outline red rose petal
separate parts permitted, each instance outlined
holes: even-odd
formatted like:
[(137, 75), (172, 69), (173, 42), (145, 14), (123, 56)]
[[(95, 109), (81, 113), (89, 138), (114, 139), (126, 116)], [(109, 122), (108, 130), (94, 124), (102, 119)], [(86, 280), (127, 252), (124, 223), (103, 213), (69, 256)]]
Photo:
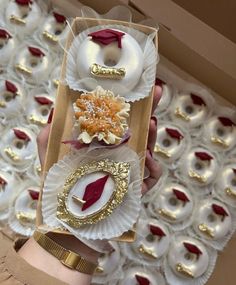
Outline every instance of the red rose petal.
[(28, 47), (29, 52), (34, 56), (37, 57), (41, 57), (46, 55), (39, 49), (34, 47), (33, 47)]
[(137, 274), (135, 275), (136, 281), (137, 281), (139, 285), (149, 285), (150, 283), (150, 281), (145, 277), (141, 276)]
[(185, 242), (183, 243), (185, 248), (191, 253), (198, 255), (202, 254), (201, 250), (196, 246), (195, 245), (190, 243)]
[(193, 104), (198, 105), (202, 106), (201, 105), (207, 106), (206, 105), (206, 104), (204, 100), (200, 97), (196, 95), (191, 93), (190, 95), (192, 100)]
[(28, 135), (22, 131), (21, 131), (17, 129), (13, 129), (15, 136), (20, 139), (26, 141), (30, 141), (30, 139)]
[(37, 96), (38, 97), (34, 97), (34, 98), (39, 104), (44, 105), (49, 105), (53, 103), (54, 102), (49, 99), (45, 97), (41, 97)]
[(11, 38), (13, 37), (5, 30), (3, 29), (0, 29), (0, 38), (6, 39)]
[(122, 48), (121, 39), (124, 34), (125, 36), (125, 33), (124, 33), (110, 29), (106, 29), (102, 30), (88, 34), (88, 36), (91, 36), (93, 41), (106, 45), (107, 45), (113, 42), (117, 41), (118, 43), (118, 47), (121, 48)]
[(229, 216), (229, 215), (223, 207), (216, 204), (212, 204), (212, 208), (215, 213), (216, 214), (222, 216)]
[(178, 200), (180, 200), (184, 202), (188, 202), (190, 201), (186, 194), (183, 192), (177, 189), (173, 189), (172, 188), (173, 192)]
[(0, 185), (3, 186), (7, 185), (7, 183), (1, 176), (0, 178)]
[(180, 140), (184, 138), (184, 137), (178, 130), (169, 128), (167, 128), (165, 129), (169, 136), (170, 136), (175, 139)]
[(150, 231), (153, 235), (161, 237), (166, 236), (165, 232), (159, 227), (158, 226), (150, 225), (149, 226)]
[(205, 152), (195, 152), (195, 156), (197, 157), (203, 161), (209, 161), (213, 159), (213, 157), (207, 153)]
[(66, 17), (64, 15), (54, 12), (53, 13), (53, 14), (55, 18), (58, 23), (65, 23), (66, 21)]
[(99, 200), (103, 192), (105, 184), (106, 184), (107, 180), (109, 177), (109, 175), (107, 175), (87, 185), (84, 193), (83, 200), (86, 201), (83, 205), (82, 209), (81, 210), (83, 211), (90, 207), (92, 205), (97, 201)]
[(15, 0), (16, 3), (23, 6), (32, 4), (34, 2), (31, 0)]
[(28, 191), (30, 196), (31, 196), (32, 200), (38, 200), (39, 198), (39, 192), (34, 190), (29, 189)]
[(161, 87), (167, 83), (165, 82), (159, 78), (156, 78), (155, 81), (155, 85), (157, 85)]
[(236, 124), (230, 119), (226, 117), (218, 117), (218, 119), (222, 124), (222, 125), (227, 127), (228, 126), (232, 127), (230, 126), (236, 126)]
[(6, 80), (5, 82), (5, 86), (6, 90), (14, 94), (17, 93), (18, 89), (17, 88), (14, 84), (9, 81)]

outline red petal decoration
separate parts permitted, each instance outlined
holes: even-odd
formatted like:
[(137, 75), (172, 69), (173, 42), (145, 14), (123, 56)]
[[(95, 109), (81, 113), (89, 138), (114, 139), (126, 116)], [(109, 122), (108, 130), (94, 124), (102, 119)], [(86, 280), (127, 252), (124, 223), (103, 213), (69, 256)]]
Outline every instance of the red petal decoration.
[(29, 52), (34, 56), (37, 57), (41, 57), (46, 55), (39, 49), (34, 47), (33, 47), (28, 47)]
[(3, 29), (0, 29), (0, 38), (6, 39), (11, 38), (13, 37), (5, 30)]
[(104, 45), (107, 45), (113, 42), (117, 41), (118, 43), (118, 47), (121, 48), (122, 48), (121, 39), (124, 34), (125, 36), (125, 33), (124, 33), (110, 29), (105, 29), (103, 30), (102, 30), (88, 34), (88, 36), (91, 36), (93, 41), (100, 43)]
[(227, 127), (228, 126), (232, 127), (230, 126), (236, 126), (236, 124), (230, 119), (226, 117), (218, 117), (218, 119), (222, 124), (222, 125)]
[(15, 136), (20, 139), (26, 141), (30, 141), (30, 139), (28, 135), (22, 131), (21, 131), (17, 129), (13, 129)]
[(236, 173), (236, 169), (232, 169), (234, 173), (235, 175)]
[(0, 185), (3, 186), (7, 185), (7, 183), (1, 176), (0, 178)]
[(14, 94), (17, 93), (18, 89), (17, 88), (14, 84), (9, 81), (6, 80), (5, 82), (5, 86), (6, 90)]
[(104, 187), (109, 177), (109, 175), (107, 175), (87, 185), (84, 193), (83, 200), (86, 201), (83, 205), (82, 209), (81, 210), (83, 211), (90, 207), (92, 205), (97, 201), (98, 201), (102, 194), (104, 189)]
[(173, 189), (172, 188), (173, 192), (178, 200), (180, 200), (184, 202), (188, 202), (190, 201), (186, 194), (183, 192), (177, 189)]
[(39, 192), (34, 190), (29, 189), (28, 191), (30, 196), (31, 196), (32, 200), (38, 200), (39, 198)]
[(213, 159), (213, 157), (207, 153), (205, 152), (195, 152), (195, 156), (204, 161), (209, 161)]
[(158, 226), (150, 225), (149, 226), (150, 231), (153, 235), (161, 237), (166, 236), (165, 232), (159, 227)]
[(157, 85), (161, 87), (167, 83), (165, 82), (159, 78), (156, 78), (155, 81), (155, 85)]
[(34, 98), (39, 104), (44, 105), (49, 105), (53, 103), (54, 102), (49, 99), (45, 97), (34, 97)]
[(202, 254), (201, 250), (196, 246), (195, 245), (190, 243), (185, 242), (183, 243), (185, 248), (191, 253), (198, 255)]
[(34, 2), (31, 0), (15, 0), (16, 3), (23, 6), (32, 4)]
[(193, 104), (198, 105), (202, 106), (201, 105), (207, 106), (206, 105), (206, 104), (204, 100), (200, 97), (196, 95), (191, 93), (190, 95), (193, 102)]
[(54, 12), (53, 13), (53, 14), (55, 18), (58, 23), (65, 23), (66, 21), (66, 17), (64, 15)]
[(139, 285), (149, 285), (150, 283), (150, 281), (145, 277), (141, 276), (137, 274), (135, 275), (136, 281), (137, 281)]
[(214, 212), (218, 215), (223, 216), (229, 216), (229, 215), (224, 208), (216, 204), (212, 204), (212, 208)]
[(165, 129), (169, 136), (170, 136), (175, 139), (180, 140), (184, 138), (184, 137), (178, 130), (169, 128), (167, 128)]

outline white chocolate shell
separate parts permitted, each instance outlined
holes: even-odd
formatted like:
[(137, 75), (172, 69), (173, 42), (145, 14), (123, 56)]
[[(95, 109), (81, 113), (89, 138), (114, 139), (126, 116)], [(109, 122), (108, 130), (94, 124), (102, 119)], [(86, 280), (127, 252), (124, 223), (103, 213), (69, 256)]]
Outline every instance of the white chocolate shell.
[[(0, 25), (1, 34), (3, 34), (4, 35), (0, 36), (0, 66), (6, 66), (9, 62), (17, 47), (18, 43), (15, 34), (14, 34), (3, 26)], [(5, 36), (4, 34), (5, 31)]]

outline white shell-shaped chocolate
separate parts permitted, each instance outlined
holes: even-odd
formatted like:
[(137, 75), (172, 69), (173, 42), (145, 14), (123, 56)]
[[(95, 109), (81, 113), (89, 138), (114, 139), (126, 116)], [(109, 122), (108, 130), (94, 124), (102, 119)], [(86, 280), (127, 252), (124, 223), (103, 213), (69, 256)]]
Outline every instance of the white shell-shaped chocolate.
[(9, 36), (5, 38), (1, 38), (0, 36), (0, 66), (4, 66), (8, 64), (10, 60), (16, 49), (18, 42), (14, 34), (4, 27), (3, 28), (0, 24), (0, 29), (5, 30), (9, 35)]

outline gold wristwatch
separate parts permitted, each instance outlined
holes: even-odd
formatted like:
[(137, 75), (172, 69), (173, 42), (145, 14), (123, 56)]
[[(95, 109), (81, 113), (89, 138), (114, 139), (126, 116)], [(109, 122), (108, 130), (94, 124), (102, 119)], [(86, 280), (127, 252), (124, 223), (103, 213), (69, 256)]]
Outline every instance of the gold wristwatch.
[(34, 231), (33, 237), (38, 244), (44, 249), (59, 260), (62, 264), (69, 268), (77, 271), (83, 273), (91, 275), (93, 274), (97, 267), (97, 264), (88, 261), (82, 257), (78, 254), (64, 248), (60, 245), (58, 244), (46, 235), (38, 231)]

